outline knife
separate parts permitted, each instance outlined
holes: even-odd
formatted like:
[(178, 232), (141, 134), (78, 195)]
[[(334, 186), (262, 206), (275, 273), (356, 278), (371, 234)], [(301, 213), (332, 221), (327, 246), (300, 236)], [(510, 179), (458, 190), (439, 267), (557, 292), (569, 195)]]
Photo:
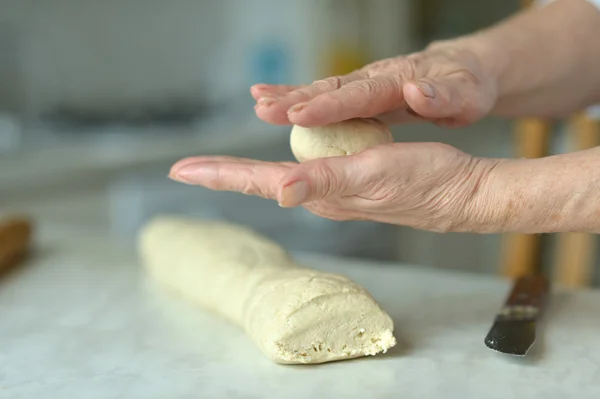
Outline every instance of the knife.
[(0, 277), (22, 264), (24, 259), (27, 254), (30, 244), (32, 233), (32, 224), (28, 219), (20, 217), (14, 217), (7, 220), (0, 221)]
[(518, 356), (525, 356), (536, 340), (536, 323), (541, 315), (546, 297), (549, 289), (549, 284), (546, 278), (541, 274), (523, 276), (517, 279), (503, 306), (496, 316), (493, 324), (485, 339), (485, 343), (488, 348), (503, 353)]

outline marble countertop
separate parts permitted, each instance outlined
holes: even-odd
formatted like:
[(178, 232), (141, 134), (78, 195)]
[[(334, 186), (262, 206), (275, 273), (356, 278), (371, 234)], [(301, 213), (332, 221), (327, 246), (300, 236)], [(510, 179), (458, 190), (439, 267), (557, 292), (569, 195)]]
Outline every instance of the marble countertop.
[(37, 252), (25, 267), (0, 281), (0, 397), (15, 399), (39, 397), (50, 398), (308, 398), (573, 398), (600, 398), (600, 291), (555, 291), (536, 345), (525, 359), (510, 358), (487, 349), (482, 341), (510, 286), (509, 282), (498, 277), (426, 269), (397, 264), (377, 263), (302, 254), (296, 256), (312, 267), (346, 274), (367, 288), (395, 320), (399, 345), (386, 355), (314, 366), (281, 366), (266, 359), (240, 329), (221, 318), (170, 295), (148, 279), (141, 269), (132, 249), (99, 233), (77, 231), (60, 225), (45, 225), (38, 234)]

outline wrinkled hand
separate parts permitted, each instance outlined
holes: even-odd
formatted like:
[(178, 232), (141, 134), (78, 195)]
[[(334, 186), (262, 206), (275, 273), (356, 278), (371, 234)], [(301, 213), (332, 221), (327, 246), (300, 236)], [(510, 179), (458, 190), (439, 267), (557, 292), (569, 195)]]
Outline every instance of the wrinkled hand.
[(195, 157), (181, 160), (172, 167), (170, 177), (176, 180), (217, 190), (235, 191), (278, 201), (282, 207), (303, 206), (316, 215), (335, 220), (368, 220), (407, 226), (434, 231), (468, 231), (485, 212), (476, 207), (481, 201), (477, 196), (487, 175), (494, 167), (494, 161), (474, 158), (452, 147), (437, 143), (396, 143), (375, 147), (351, 156), (324, 158), (300, 164), (290, 162), (277, 163), (227, 157)]
[(284, 86), (259, 84), (251, 88), (252, 96), (257, 100), (256, 111), (258, 117), (267, 122), (280, 125), (295, 124), (308, 127), (324, 125), (357, 117), (376, 117), (389, 124), (408, 122), (425, 119), (443, 127), (459, 127), (473, 123), (489, 113), (497, 100), (496, 81), (486, 70), (476, 54), (458, 42), (448, 41), (433, 44), (423, 51), (409, 55), (375, 62), (347, 75), (332, 77), (314, 82), (306, 86)]

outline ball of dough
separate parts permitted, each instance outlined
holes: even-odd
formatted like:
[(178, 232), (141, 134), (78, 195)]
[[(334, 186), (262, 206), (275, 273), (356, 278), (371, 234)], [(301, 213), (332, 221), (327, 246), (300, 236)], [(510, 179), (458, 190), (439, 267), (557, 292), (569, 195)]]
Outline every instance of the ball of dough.
[(352, 119), (324, 126), (312, 127), (303, 127), (296, 125), (292, 128), (290, 140), (291, 149), (296, 159), (300, 162), (304, 162), (318, 158), (349, 155), (357, 153), (374, 146), (393, 142), (393, 138), (387, 125), (375, 119)]

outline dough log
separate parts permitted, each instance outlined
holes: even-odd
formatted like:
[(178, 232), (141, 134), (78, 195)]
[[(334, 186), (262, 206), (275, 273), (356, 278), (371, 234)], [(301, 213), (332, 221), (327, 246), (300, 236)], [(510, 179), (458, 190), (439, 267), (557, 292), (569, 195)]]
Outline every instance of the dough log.
[(193, 302), (226, 317), (243, 328), (265, 355), (277, 363), (288, 364), (322, 363), (384, 353), (397, 343), (393, 335), (393, 321), (365, 289), (343, 276), (313, 270), (296, 264), (282, 247), (248, 228), (223, 222), (206, 222), (166, 216), (153, 219), (140, 231), (139, 244), (140, 255), (147, 270), (156, 280)]

